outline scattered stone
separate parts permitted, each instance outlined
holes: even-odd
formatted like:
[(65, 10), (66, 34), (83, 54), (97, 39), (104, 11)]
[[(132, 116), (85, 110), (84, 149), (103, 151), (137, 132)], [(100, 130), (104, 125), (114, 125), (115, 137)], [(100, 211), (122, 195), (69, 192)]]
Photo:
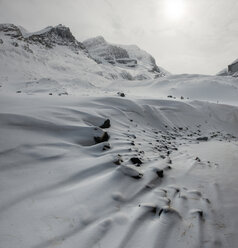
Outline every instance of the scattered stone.
[(30, 53), (34, 53), (33, 52), (29, 47), (29, 45), (25, 45), (24, 44), (23, 49)]
[(195, 160), (199, 162), (201, 162), (200, 158), (198, 157), (196, 157)]
[(173, 98), (173, 96), (171, 95), (166, 96), (169, 98)]
[(12, 45), (16, 47), (18, 47), (19, 46), (17, 42), (12, 42)]
[(125, 97), (125, 93), (122, 92), (118, 92), (117, 94), (122, 97)]
[(118, 156), (117, 160), (114, 161), (114, 164), (118, 165), (122, 165), (121, 164), (123, 161), (123, 159), (119, 157)]
[(155, 173), (159, 176), (157, 177), (163, 178), (164, 176), (164, 171), (160, 169), (156, 168), (155, 171)]
[(58, 94), (59, 96), (64, 95), (68, 95), (68, 93), (67, 92), (63, 92)]
[(164, 170), (171, 170), (172, 168), (172, 167), (168, 165), (168, 166), (165, 167)]
[(208, 137), (199, 137), (195, 140), (200, 141), (208, 141)]
[(167, 162), (168, 164), (172, 164), (172, 160), (168, 157)]
[(147, 203), (146, 203), (139, 204), (139, 207), (142, 207), (148, 210), (148, 212), (151, 212), (155, 214), (157, 213), (157, 206), (154, 204)]
[(94, 139), (96, 143), (97, 145), (97, 143), (101, 143), (109, 140), (110, 137), (107, 132), (104, 132), (102, 136), (100, 137), (94, 137)]
[(135, 157), (132, 157), (130, 160), (132, 163), (139, 167), (142, 163), (142, 162), (139, 158)]
[(111, 144), (106, 144), (108, 145), (104, 145), (103, 150), (104, 151), (109, 150), (111, 148), (110, 145)]
[(105, 120), (105, 122), (99, 127), (102, 128), (110, 128), (111, 124), (110, 126), (110, 120), (109, 119)]

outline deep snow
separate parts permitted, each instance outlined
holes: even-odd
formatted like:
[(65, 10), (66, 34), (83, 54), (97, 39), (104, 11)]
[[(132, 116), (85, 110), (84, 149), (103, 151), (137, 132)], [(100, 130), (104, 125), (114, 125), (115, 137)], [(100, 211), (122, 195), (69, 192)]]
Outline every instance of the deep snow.
[[(1, 108), (0, 117), (1, 136), (0, 143), (1, 170), (0, 179), (0, 225), (1, 247), (151, 247), (237, 247), (237, 218), (236, 211), (238, 195), (237, 188), (237, 161), (238, 107), (206, 102), (157, 98), (153, 87), (146, 87), (153, 90), (147, 95), (134, 96), (128, 92), (133, 91), (130, 85), (125, 98), (116, 95), (116, 91), (108, 93), (98, 88), (96, 96), (84, 96), (88, 90), (83, 87), (78, 95), (49, 95), (38, 89), (36, 94), (30, 95), (23, 93), (8, 93), (1, 89), (0, 104)], [(101, 136), (105, 130), (111, 137), (107, 142), (95, 144), (94, 137)], [(133, 157), (141, 158), (142, 164), (139, 168), (129, 161)], [(109, 117), (112, 127), (103, 130), (99, 127)], [(208, 142), (199, 142), (195, 139), (205, 136), (209, 137)], [(164, 170), (161, 178), (159, 170)], [(104, 147), (108, 145), (110, 149)]]

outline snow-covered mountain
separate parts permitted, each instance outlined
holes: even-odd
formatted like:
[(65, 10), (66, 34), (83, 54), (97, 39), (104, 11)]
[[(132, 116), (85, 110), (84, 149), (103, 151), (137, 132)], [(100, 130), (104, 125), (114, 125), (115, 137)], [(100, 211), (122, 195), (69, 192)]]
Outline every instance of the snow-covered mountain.
[[(54, 27), (48, 27), (40, 31), (32, 33), (28, 32), (22, 27), (11, 24), (0, 24), (0, 81), (32, 81), (44, 78), (56, 80), (63, 87), (67, 86), (70, 80), (75, 86), (79, 83), (90, 86), (99, 85), (106, 80), (132, 80), (151, 79), (159, 76), (163, 76), (167, 73), (162, 72), (156, 64), (153, 58), (145, 52), (134, 46), (128, 50), (114, 46), (110, 46), (111, 52), (117, 58), (117, 63), (99, 63), (99, 59), (95, 61), (94, 53), (88, 51), (85, 45), (75, 39), (69, 28), (62, 25)], [(89, 42), (84, 42), (91, 51), (98, 49), (93, 43), (89, 46)]]
[(83, 43), (88, 50), (92, 58), (98, 63), (107, 64), (111, 64), (119, 67), (126, 68), (135, 68), (141, 71), (141, 74), (135, 76), (136, 79), (147, 79), (151, 77), (151, 73), (155, 77), (159, 77), (168, 74), (165, 70), (157, 66), (155, 59), (149, 54), (145, 51), (140, 49), (137, 45), (116, 45), (108, 43), (102, 36), (97, 36), (99, 37), (92, 38), (84, 41)]

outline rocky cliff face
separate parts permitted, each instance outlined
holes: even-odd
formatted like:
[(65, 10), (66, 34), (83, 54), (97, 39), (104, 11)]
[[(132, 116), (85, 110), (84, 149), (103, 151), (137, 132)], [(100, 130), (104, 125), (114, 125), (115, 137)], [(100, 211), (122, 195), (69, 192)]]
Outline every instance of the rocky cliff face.
[(49, 48), (51, 48), (55, 46), (56, 45), (67, 46), (73, 49), (78, 50), (84, 50), (86, 51), (85, 47), (82, 43), (78, 42), (72, 34), (69, 28), (62, 25), (59, 25), (55, 27), (50, 27), (45, 30), (45, 32), (32, 34), (27, 39), (31, 42), (36, 42), (44, 45)]

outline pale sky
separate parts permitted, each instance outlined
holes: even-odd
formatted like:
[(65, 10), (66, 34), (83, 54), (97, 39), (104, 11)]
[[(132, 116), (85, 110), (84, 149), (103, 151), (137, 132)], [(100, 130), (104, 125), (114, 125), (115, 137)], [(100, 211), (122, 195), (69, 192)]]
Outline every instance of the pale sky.
[(80, 42), (88, 38), (100, 35), (104, 36), (107, 41), (116, 44), (135, 44), (148, 52), (155, 57), (158, 65), (173, 73), (190, 73), (215, 74), (225, 67), (234, 60), (238, 58), (238, 0), (0, 0), (0, 23), (11, 23), (22, 26), (29, 31), (37, 31), (48, 26), (54, 26), (60, 24), (70, 27), (73, 34)]

